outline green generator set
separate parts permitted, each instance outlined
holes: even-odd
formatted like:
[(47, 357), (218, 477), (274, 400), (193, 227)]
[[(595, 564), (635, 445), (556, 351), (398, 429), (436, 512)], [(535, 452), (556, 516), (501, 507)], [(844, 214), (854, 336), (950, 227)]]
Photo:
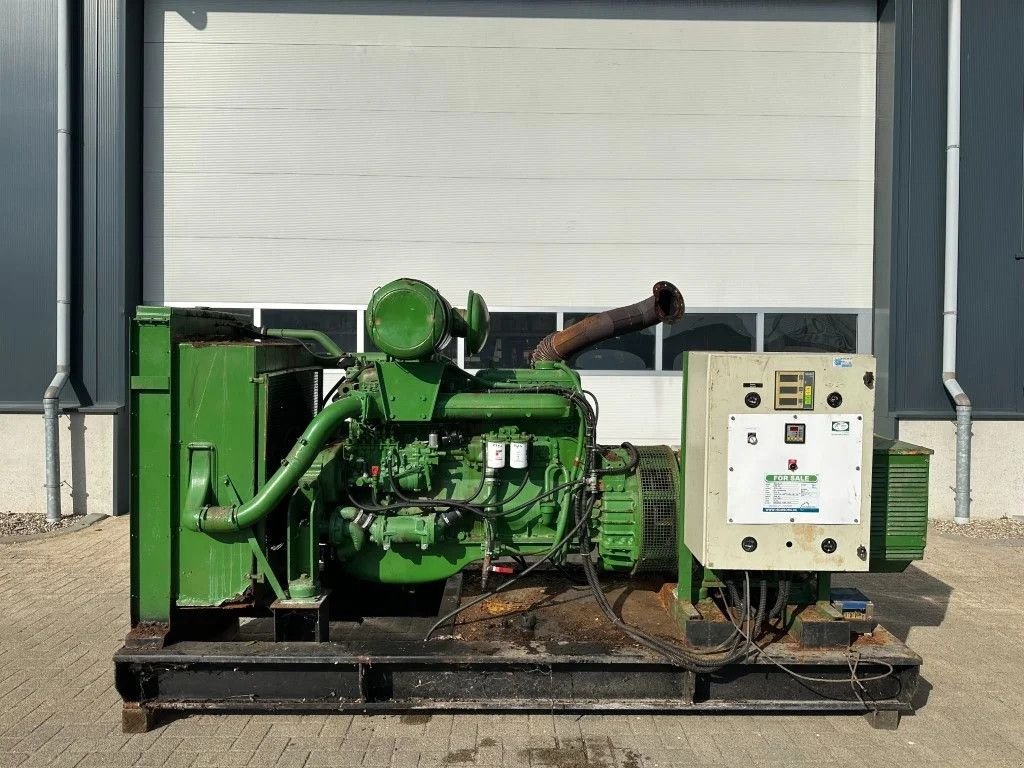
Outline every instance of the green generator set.
[[(140, 306), (132, 327), (131, 376), (131, 631), (114, 659), (126, 730), (145, 730), (163, 710), (326, 711), (488, 710), (859, 711), (888, 726), (912, 708), (920, 658), (874, 621), (874, 605), (856, 586), (832, 584), (834, 573), (897, 572), (923, 557), (927, 525), (928, 450), (873, 436), (875, 364), (870, 355), (686, 352), (680, 383), (679, 445), (599, 444), (599, 405), (568, 361), (595, 345), (684, 315), (683, 296), (670, 282), (658, 282), (646, 300), (593, 315), (539, 341), (526, 368), (465, 371), (445, 355), (458, 338), (467, 356), (479, 353), (488, 339), (489, 315), (484, 298), (472, 292), (459, 310), (427, 283), (404, 277), (375, 290), (365, 312), (365, 329), (377, 352), (347, 352), (320, 330), (260, 328), (213, 310)], [(637, 423), (663, 418), (635, 402)]]

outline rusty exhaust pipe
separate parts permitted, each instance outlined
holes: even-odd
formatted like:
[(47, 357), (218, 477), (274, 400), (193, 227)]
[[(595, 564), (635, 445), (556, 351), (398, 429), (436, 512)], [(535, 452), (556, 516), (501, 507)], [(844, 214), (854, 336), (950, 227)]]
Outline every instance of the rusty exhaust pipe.
[(684, 315), (685, 307), (683, 296), (677, 287), (666, 281), (660, 281), (653, 286), (652, 296), (637, 303), (609, 310), (589, 316), (565, 329), (550, 334), (544, 338), (532, 352), (531, 362), (544, 361), (563, 361), (600, 342), (653, 326), (661, 322), (674, 323)]

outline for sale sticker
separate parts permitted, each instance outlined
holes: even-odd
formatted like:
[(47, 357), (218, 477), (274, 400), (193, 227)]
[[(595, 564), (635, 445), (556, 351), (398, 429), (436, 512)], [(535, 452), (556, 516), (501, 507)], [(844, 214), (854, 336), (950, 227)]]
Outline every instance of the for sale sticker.
[(763, 513), (790, 513), (813, 514), (820, 512), (820, 495), (818, 474), (766, 474), (764, 484)]

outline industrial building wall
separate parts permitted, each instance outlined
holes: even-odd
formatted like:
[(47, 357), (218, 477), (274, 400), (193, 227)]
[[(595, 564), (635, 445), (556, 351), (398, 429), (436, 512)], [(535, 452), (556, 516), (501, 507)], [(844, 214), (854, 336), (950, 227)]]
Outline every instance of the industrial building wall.
[[(72, 233), (71, 380), (60, 396), (62, 407), (74, 411), (60, 419), (64, 511), (126, 512), (127, 442), (121, 439), (115, 451), (113, 437), (124, 425), (120, 418), (126, 389), (127, 319), (139, 297), (137, 256), (141, 249), (138, 207), (141, 130), (130, 106), (129, 92), (140, 83), (126, 63), (131, 54), (132, 27), (137, 25), (141, 39), (141, 18), (128, 0), (84, 0), (70, 4), (71, 51)], [(56, 0), (8, 0), (0, 4), (0, 267), (3, 277), (0, 284), (0, 439), (6, 449), (0, 473), (0, 511), (44, 512), (44, 436), (40, 414), (42, 393), (54, 375), (56, 318)]]
[[(961, 161), (957, 377), (972, 398), (976, 416), (995, 420), (1024, 419), (1024, 211), (1024, 46), (1024, 5), (1016, 0), (987, 0), (962, 6)], [(897, 25), (903, 36), (898, 42), (896, 154), (891, 252), (891, 413), (903, 419), (944, 419), (953, 413), (941, 381), (943, 262), (945, 222), (946, 4), (916, 0), (896, 3)]]
[[(1024, 474), (1019, 457), (1024, 454), (1024, 421), (980, 420), (974, 422), (972, 433), (971, 518), (996, 518), (1024, 515)], [(954, 511), (955, 447), (955, 420), (901, 420), (899, 427), (899, 439), (932, 448), (935, 452), (931, 460), (929, 494), (930, 517), (953, 518)]]
[(150, 0), (145, 17), (144, 300), (244, 308), (263, 322), (278, 322), (294, 310), (322, 313), (309, 321), (332, 326), (345, 341), (363, 349), (360, 310), (375, 287), (402, 274), (429, 280), (458, 305), (470, 287), (487, 297), (496, 319), (491, 348), (466, 366), (520, 364), (535, 339), (583, 313), (639, 299), (657, 278), (682, 286), (692, 315), (678, 335), (660, 331), (581, 361), (586, 383), (602, 400), (602, 439), (678, 442), (680, 381), (673, 371), (686, 347), (869, 350), (873, 236), (876, 7), (875, 1), (648, 3), (324, 2), (204, 3), (201, 10)]
[[(1018, 459), (1024, 444), (1024, 272), (1022, 229), (1024, 210), (1024, 47), (1024, 5), (1014, 0), (990, 0), (962, 5), (961, 171), (957, 375), (973, 402), (975, 414), (971, 484), (972, 516), (988, 518), (1024, 514), (1024, 467)], [(879, 147), (880, 156), (891, 155), (891, 175), (879, 174), (879, 183), (889, 194), (889, 206), (879, 197), (878, 220), (882, 226), (878, 239), (880, 264), (888, 264), (888, 274), (876, 276), (876, 289), (885, 288), (881, 299), (876, 293), (876, 329), (886, 335), (875, 354), (885, 355), (890, 375), (879, 380), (891, 414), (897, 417), (899, 438), (934, 448), (930, 490), (931, 514), (937, 518), (953, 516), (954, 446), (953, 408), (941, 383), (942, 305), (945, 217), (946, 3), (923, 0), (890, 0), (882, 6), (880, 37), (893, 42), (879, 47), (879, 72), (892, 68), (891, 145)]]
[[(111, 415), (76, 413), (62, 415), (59, 421), (62, 513), (80, 515), (92, 513), (109, 514), (115, 509), (113, 464), (115, 417)], [(25, 414), (0, 414), (0, 436), (6, 446), (18, 446), (19, 450), (6, 450), (4, 468), (0, 472), (0, 512), (41, 513), (46, 512), (41, 416)]]

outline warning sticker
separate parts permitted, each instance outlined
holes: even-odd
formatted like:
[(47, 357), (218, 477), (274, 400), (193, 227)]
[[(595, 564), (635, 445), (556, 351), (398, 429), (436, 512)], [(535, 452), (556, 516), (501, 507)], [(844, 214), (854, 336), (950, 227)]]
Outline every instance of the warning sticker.
[(765, 474), (763, 512), (770, 513), (818, 513), (820, 504), (819, 481), (817, 474)]

